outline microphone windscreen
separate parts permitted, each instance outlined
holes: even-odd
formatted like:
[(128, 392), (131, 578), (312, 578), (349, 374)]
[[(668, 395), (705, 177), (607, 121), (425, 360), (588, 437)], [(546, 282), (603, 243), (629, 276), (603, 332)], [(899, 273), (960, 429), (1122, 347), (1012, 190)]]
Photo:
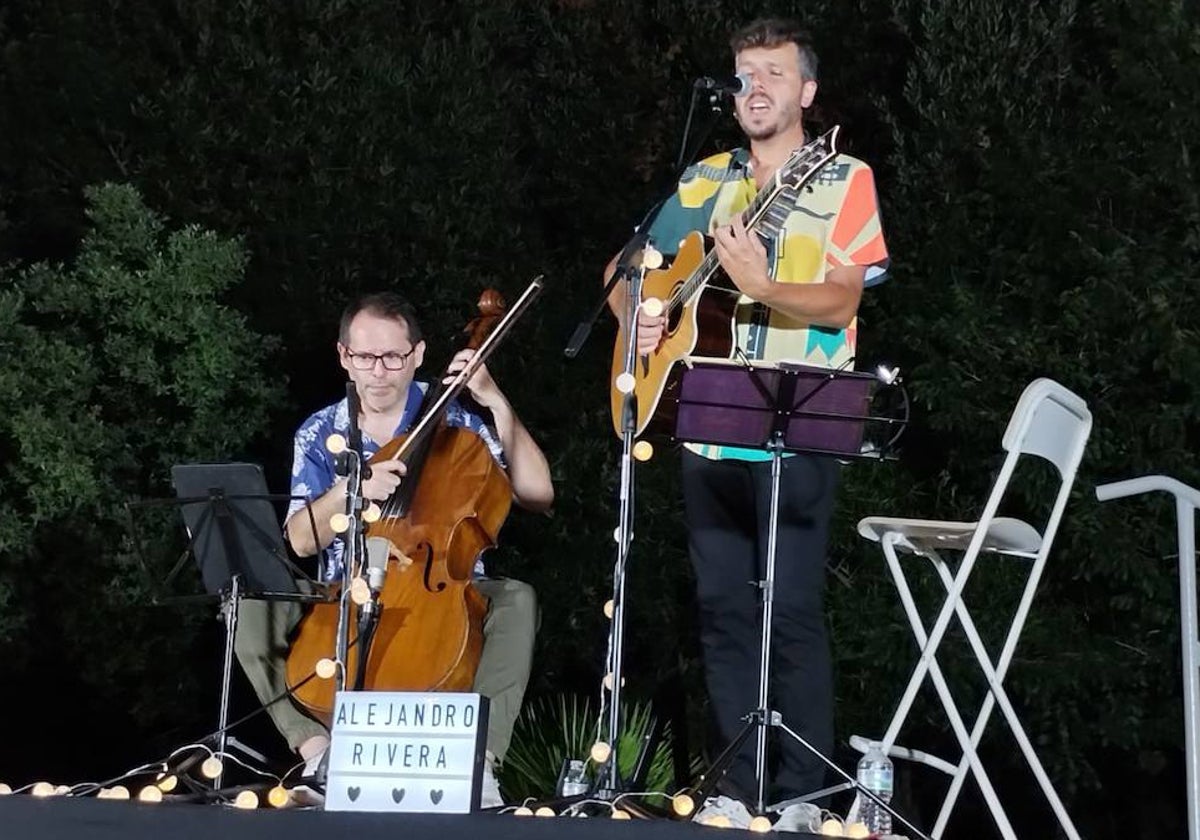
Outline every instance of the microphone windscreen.
[(390, 543), (388, 539), (383, 537), (368, 537), (366, 541), (367, 557), (368, 569), (386, 569)]

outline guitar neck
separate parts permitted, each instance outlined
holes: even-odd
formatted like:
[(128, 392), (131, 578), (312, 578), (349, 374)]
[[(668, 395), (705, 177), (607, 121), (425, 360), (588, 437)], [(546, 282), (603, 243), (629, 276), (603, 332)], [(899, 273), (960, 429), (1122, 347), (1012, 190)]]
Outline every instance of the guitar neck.
[[(771, 183), (761, 189), (748, 207), (739, 214), (746, 230), (762, 236), (773, 237), (780, 232), (787, 217), (795, 205), (797, 196), (792, 188), (773, 179)], [(715, 251), (709, 251), (700, 264), (669, 303), (670, 308), (690, 305), (694, 298), (708, 283), (720, 267)]]
[[(788, 216), (799, 202), (800, 192), (808, 181), (837, 155), (836, 144), (840, 128), (836, 126), (824, 134), (793, 153), (767, 184), (758, 191), (749, 206), (739, 215), (746, 229), (760, 236), (774, 237), (782, 230)], [(693, 300), (712, 278), (720, 266), (715, 252), (709, 251), (700, 264), (667, 303), (668, 312), (693, 304)]]

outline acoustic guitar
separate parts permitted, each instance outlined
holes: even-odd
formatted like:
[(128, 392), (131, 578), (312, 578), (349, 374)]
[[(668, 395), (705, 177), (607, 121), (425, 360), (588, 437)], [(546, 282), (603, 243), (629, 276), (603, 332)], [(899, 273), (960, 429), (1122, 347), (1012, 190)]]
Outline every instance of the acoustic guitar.
[[(703, 233), (695, 230), (686, 237), (669, 267), (645, 272), (641, 292), (641, 300), (659, 299), (667, 319), (666, 332), (658, 347), (648, 355), (638, 355), (634, 361), (632, 394), (636, 399), (635, 437), (643, 434), (669, 390), (678, 387), (678, 363), (686, 357), (731, 358), (736, 340), (735, 311), (740, 294), (720, 269), (719, 261)], [(799, 203), (802, 189), (837, 153), (836, 144), (839, 127), (835, 127), (794, 152), (761, 189), (741, 215), (746, 228), (768, 241), (780, 232), (788, 216)], [(611, 407), (614, 430), (621, 437), (626, 394), (617, 388), (618, 377), (625, 372), (626, 327), (619, 328), (612, 359)]]

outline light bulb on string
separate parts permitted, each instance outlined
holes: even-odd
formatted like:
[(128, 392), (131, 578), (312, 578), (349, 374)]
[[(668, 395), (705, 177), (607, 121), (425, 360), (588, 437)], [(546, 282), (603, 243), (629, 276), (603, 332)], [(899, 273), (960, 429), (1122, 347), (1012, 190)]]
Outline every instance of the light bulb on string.
[(532, 809), (526, 806), (518, 806), (513, 812), (514, 816), (533, 816), (534, 813)]
[(617, 391), (622, 394), (630, 394), (635, 390), (636, 384), (636, 380), (634, 376), (627, 372), (623, 372), (614, 379), (614, 386)]
[(840, 819), (830, 817), (822, 823), (820, 829), (821, 836), (828, 836), (839, 837), (843, 836), (843, 825)]
[(350, 598), (356, 605), (361, 606), (365, 604), (370, 600), (371, 594), (369, 585), (365, 577), (359, 576), (352, 580), (350, 588)]
[(706, 818), (703, 822), (703, 824), (713, 827), (720, 828), (732, 828), (732, 823), (729, 817), (723, 814), (717, 814)]
[(848, 824), (845, 828), (845, 837), (858, 839), (869, 838), (871, 833), (867, 826), (861, 822), (855, 822)]
[(269, 790), (267, 798), (270, 805), (276, 808), (283, 808), (290, 802), (290, 796), (286, 788), (281, 785), (277, 785)]
[(248, 810), (257, 808), (259, 804), (258, 796), (253, 792), (249, 790), (243, 790), (237, 796), (234, 801), (235, 807)]
[[(614, 684), (614, 675), (609, 671), (604, 677), (602, 682), (604, 689), (610, 692), (613, 690)], [(625, 681), (622, 677), (621, 684), (623, 688), (625, 684)]]
[(695, 809), (695, 801), (688, 793), (681, 793), (672, 797), (672, 808), (675, 814), (681, 817), (686, 817), (691, 815)]
[(8, 784), (4, 783), (0, 783), (0, 795), (10, 795), (12, 792), (12, 788)]
[(339, 534), (344, 533), (350, 528), (350, 518), (344, 513), (339, 512), (330, 517), (329, 523), (333, 532)]
[(664, 305), (662, 300), (656, 297), (651, 297), (643, 300), (640, 305), (640, 310), (649, 317), (656, 318), (662, 315), (664, 309)]
[(168, 793), (172, 791), (177, 787), (178, 781), (177, 777), (173, 774), (167, 775), (161, 773), (155, 785), (164, 792)]
[(660, 268), (664, 261), (664, 257), (662, 253), (652, 245), (647, 244), (643, 249), (642, 264), (643, 268), (650, 270), (654, 270)]
[(137, 797), (138, 801), (149, 803), (156, 803), (161, 802), (163, 798), (163, 791), (155, 785), (147, 785), (140, 790)]
[(201, 764), (201, 772), (204, 777), (210, 779), (215, 779), (220, 776), (223, 770), (223, 763), (217, 756), (211, 755)]
[(654, 453), (654, 447), (649, 441), (641, 440), (633, 445), (632, 454), (635, 459), (640, 462), (645, 462), (651, 459)]
[(534, 812), (536, 817), (552, 817), (556, 816), (556, 812), (551, 808), (547, 806), (541, 806)]
[(348, 447), (347, 439), (342, 434), (334, 433), (328, 436), (325, 441), (326, 450), (335, 455), (340, 454), (346, 451)]
[(363, 511), (362, 517), (365, 522), (370, 523), (375, 523), (381, 518), (382, 514), (381, 508), (375, 502), (371, 502), (369, 506)]
[(55, 795), (55, 786), (49, 782), (39, 781), (31, 788), (31, 793), (34, 797), (43, 798)]
[(756, 833), (766, 833), (772, 830), (772, 824), (769, 818), (762, 815), (760, 815), (753, 818), (749, 825), (749, 830)]
[(322, 679), (330, 679), (336, 674), (337, 668), (335, 661), (327, 656), (318, 661), (314, 669), (317, 676)]
[(628, 812), (622, 809), (613, 807), (611, 814), (611, 818), (615, 820), (630, 820), (631, 816)]
[(55, 787), (54, 792), (55, 795), (65, 795), (69, 793), (71, 789), (69, 785), (61, 784)]
[(131, 794), (129, 790), (126, 786), (118, 784), (109, 789), (109, 794), (108, 798), (116, 800), (128, 800), (131, 798)]
[(603, 609), (604, 614), (608, 619), (612, 619), (614, 614), (615, 608), (613, 599), (610, 599), (605, 602)]
[(597, 764), (602, 764), (607, 761), (611, 753), (611, 746), (607, 743), (603, 741), (596, 741), (593, 745), (590, 751), (590, 759)]

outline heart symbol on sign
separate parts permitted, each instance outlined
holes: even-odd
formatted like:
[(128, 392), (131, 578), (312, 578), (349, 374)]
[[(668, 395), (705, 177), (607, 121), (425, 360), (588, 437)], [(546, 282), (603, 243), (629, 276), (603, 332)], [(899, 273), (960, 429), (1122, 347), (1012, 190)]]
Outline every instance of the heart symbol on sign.
[(398, 789), (392, 788), (392, 796), (394, 803), (400, 803), (403, 799), (405, 795), (405, 788)]
[(433, 804), (436, 805), (440, 802), (443, 797), (443, 790), (430, 790), (430, 798)]
[(347, 793), (348, 797), (352, 802), (356, 801), (361, 791), (359, 787), (347, 787)]

